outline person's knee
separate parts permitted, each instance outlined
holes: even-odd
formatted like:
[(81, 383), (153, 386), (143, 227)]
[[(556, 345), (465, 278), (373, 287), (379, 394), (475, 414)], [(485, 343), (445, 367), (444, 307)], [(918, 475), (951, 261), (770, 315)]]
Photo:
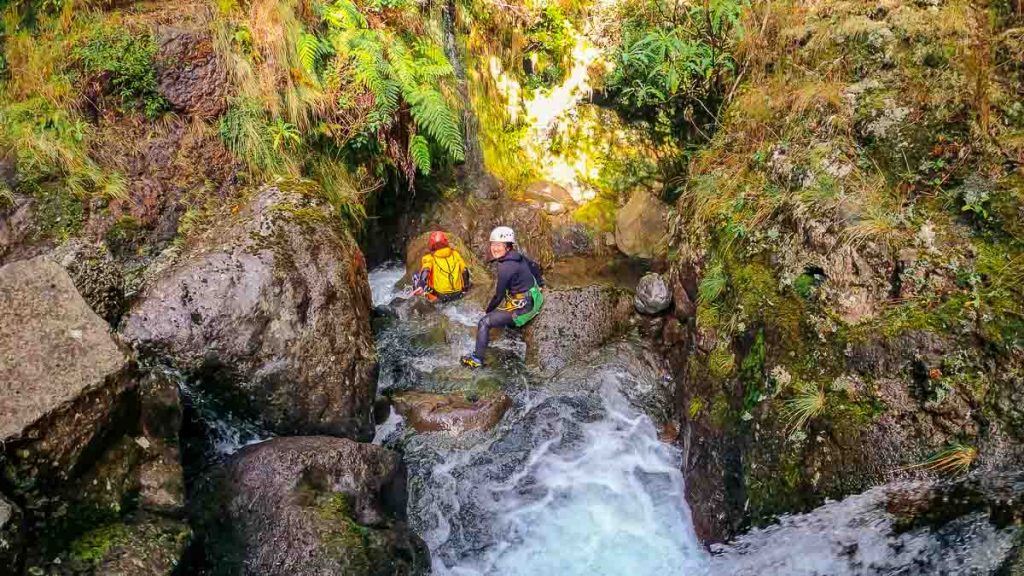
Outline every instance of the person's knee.
[(491, 318), (489, 314), (487, 314), (480, 319), (478, 323), (478, 330), (488, 330), (491, 326)]

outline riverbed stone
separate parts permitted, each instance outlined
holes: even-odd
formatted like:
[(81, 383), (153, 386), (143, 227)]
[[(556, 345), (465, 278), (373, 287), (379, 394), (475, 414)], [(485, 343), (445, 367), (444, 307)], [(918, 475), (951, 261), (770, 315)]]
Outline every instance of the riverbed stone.
[(414, 391), (398, 393), (391, 399), (396, 411), (403, 416), (412, 428), (420, 432), (444, 431), (458, 434), (470, 430), (487, 430), (496, 425), (511, 405), (511, 400), (503, 393), (498, 391), (477, 398), (472, 394), (438, 394)]
[(208, 564), (217, 566), (220, 574), (259, 574), (268, 576), (305, 574), (410, 575), (429, 573), (429, 556), (425, 545), (405, 524), (406, 497), (405, 472), (399, 455), (383, 447), (330, 437), (280, 437), (239, 450), (220, 471), (205, 480), (192, 513)]
[(673, 294), (664, 278), (659, 274), (651, 272), (643, 276), (638, 284), (634, 301), (634, 306), (639, 313), (650, 315), (658, 314), (672, 306)]
[(62, 576), (82, 575), (97, 576), (170, 576), (175, 573), (187, 546), (191, 532), (185, 521), (148, 514), (135, 514), (122, 521), (101, 525), (83, 534), (73, 542), (65, 558), (45, 567), (44, 573)]
[(254, 416), (271, 431), (281, 434), (319, 433), (368, 439), (372, 433), (370, 413), (376, 386), (377, 364), (369, 319), (371, 298), (363, 254), (326, 204), (316, 200), (317, 192), (299, 183), (286, 182), (261, 189), (243, 207), (188, 243), (190, 247), (148, 284), (121, 324), (121, 332), (141, 353), (161, 358), (196, 377), (199, 386), (229, 402), (239, 413)]
[(547, 372), (556, 372), (574, 360), (628, 328), (633, 306), (633, 296), (627, 291), (609, 287), (591, 286), (584, 288), (546, 291), (543, 311), (527, 325), (524, 333), (527, 349), (527, 362)]

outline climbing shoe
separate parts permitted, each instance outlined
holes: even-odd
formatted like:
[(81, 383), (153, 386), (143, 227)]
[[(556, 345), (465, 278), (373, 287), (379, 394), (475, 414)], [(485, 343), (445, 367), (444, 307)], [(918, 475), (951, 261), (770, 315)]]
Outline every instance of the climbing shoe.
[(474, 354), (470, 354), (462, 357), (461, 359), (461, 363), (471, 368), (479, 368), (483, 366), (483, 361)]

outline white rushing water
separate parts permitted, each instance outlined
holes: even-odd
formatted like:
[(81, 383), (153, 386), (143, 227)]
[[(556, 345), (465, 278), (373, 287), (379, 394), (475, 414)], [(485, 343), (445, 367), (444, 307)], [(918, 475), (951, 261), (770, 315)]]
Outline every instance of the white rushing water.
[(379, 306), (388, 304), (397, 297), (412, 291), (409, 287), (398, 288), (398, 284), (405, 274), (404, 264), (397, 262), (389, 262), (369, 272), (369, 281), (373, 306)]
[[(592, 385), (576, 393), (547, 391), (544, 381), (522, 384), (522, 376), (495, 373), (515, 405), (496, 430), (489, 433), (470, 432), (454, 438), (443, 433), (411, 435), (402, 444), (410, 471), (410, 522), (431, 548), (434, 574), (447, 575), (686, 575), (706, 574), (707, 556), (697, 541), (685, 501), (679, 451), (659, 441), (653, 422), (628, 403), (617, 387), (629, 381), (613, 371), (596, 376)], [(403, 331), (423, 328), (397, 320), (379, 336), (383, 374), (390, 374), (387, 363), (412, 362), (420, 372), (456, 366), (458, 350), (483, 312), (470, 302), (439, 307), (439, 316), (416, 320), (444, 325), (453, 345), (422, 349)], [(392, 288), (398, 277), (392, 267), (371, 272), (375, 305), (385, 304), (398, 295)], [(393, 438), (402, 421), (392, 415), (378, 430), (378, 441)], [(494, 343), (522, 358), (521, 339), (503, 338)], [(400, 387), (408, 383), (388, 376), (386, 387)]]

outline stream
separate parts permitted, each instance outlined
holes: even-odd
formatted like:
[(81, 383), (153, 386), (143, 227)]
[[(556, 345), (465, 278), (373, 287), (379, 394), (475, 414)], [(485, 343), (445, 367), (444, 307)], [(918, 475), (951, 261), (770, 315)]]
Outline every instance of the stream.
[(713, 546), (709, 553), (696, 537), (686, 501), (680, 450), (659, 440), (653, 419), (668, 382), (641, 343), (628, 338), (607, 345), (549, 378), (525, 368), (525, 346), (517, 333), (504, 334), (495, 343), (498, 360), (476, 374), (459, 366), (457, 358), (471, 346), (474, 326), (482, 311), (469, 301), (442, 306), (435, 312), (411, 312), (406, 291), (395, 287), (404, 271), (395, 265), (377, 269), (369, 275), (375, 306), (389, 306), (392, 316), (375, 324), (381, 361), (380, 393), (408, 390), (445, 392), (497, 386), (511, 398), (511, 408), (491, 431), (414, 433), (395, 412), (379, 426), (375, 441), (401, 451), (410, 470), (409, 520), (430, 548), (434, 574), (459, 576), (529, 574), (588, 575), (834, 575), (995, 574), (1022, 532), (1016, 526), (997, 527), (980, 511), (938, 527), (899, 531), (887, 505), (892, 491), (924, 492), (928, 484), (895, 483), (825, 505), (810, 513), (783, 517), (776, 525), (751, 531), (730, 544)]
[[(492, 427), (460, 431), (417, 431), (393, 409), (379, 421), (373, 442), (401, 452), (408, 471), (408, 523), (429, 547), (433, 574), (444, 576), (508, 575), (755, 576), (1008, 575), (1007, 560), (1021, 544), (1021, 526), (998, 521), (997, 514), (978, 506), (935, 525), (901, 526), (892, 502), (924, 498), (935, 485), (926, 482), (886, 484), (806, 513), (782, 517), (772, 526), (751, 530), (731, 542), (706, 548), (697, 538), (686, 499), (681, 450), (659, 440), (658, 431), (671, 409), (673, 383), (665, 372), (660, 356), (630, 334), (601, 346), (551, 376), (528, 366), (523, 336), (513, 329), (496, 338), (487, 368), (473, 371), (460, 365), (457, 358), (471, 347), (481, 308), (469, 300), (435, 307), (410, 299), (401, 264), (380, 266), (369, 274), (375, 314), (373, 322), (380, 364), (378, 395), (455, 394), (471, 399), (507, 395), (507, 409)], [(191, 437), (201, 441), (185, 458), (194, 464), (193, 474), (217, 465), (240, 448), (269, 439), (269, 434), (189, 386), (180, 374), (168, 373), (179, 381), (192, 421)], [(1024, 493), (1024, 474), (1005, 478), (985, 477), (1005, 506)], [(956, 507), (943, 501), (938, 510)]]
[[(459, 354), (470, 347), (473, 328), (482, 311), (469, 302), (442, 306), (441, 313), (384, 322), (378, 333), (381, 368), (380, 392), (411, 389), (437, 392), (497, 385), (509, 395), (512, 405), (498, 425), (488, 432), (471, 431), (456, 435), (445, 432), (413, 433), (394, 415), (379, 428), (377, 441), (404, 451), (410, 474), (410, 522), (430, 547), (435, 575), (559, 574), (563, 575), (706, 574), (707, 556), (696, 539), (684, 497), (679, 451), (659, 441), (654, 423), (629, 400), (623, 388), (655, 390), (662, 376), (633, 359), (628, 345), (617, 346), (578, 375), (545, 379), (523, 368), (524, 346), (513, 333), (497, 340), (499, 362), (475, 374), (458, 366)], [(403, 273), (392, 266), (370, 273), (375, 306), (392, 303), (401, 294), (392, 288)], [(437, 332), (440, 325), (445, 336), (428, 343), (423, 337)]]

